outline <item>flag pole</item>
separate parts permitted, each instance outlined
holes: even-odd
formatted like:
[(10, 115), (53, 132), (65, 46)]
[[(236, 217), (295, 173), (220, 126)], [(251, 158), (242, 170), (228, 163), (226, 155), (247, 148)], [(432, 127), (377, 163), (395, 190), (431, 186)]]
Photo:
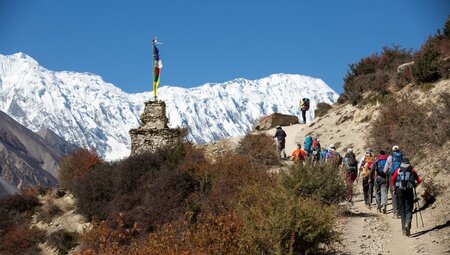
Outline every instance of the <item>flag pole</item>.
[(155, 35), (152, 40), (153, 60), (153, 87), (154, 101), (157, 101), (157, 95), (156, 76), (156, 65), (157, 65), (156, 61), (155, 50), (157, 40)]

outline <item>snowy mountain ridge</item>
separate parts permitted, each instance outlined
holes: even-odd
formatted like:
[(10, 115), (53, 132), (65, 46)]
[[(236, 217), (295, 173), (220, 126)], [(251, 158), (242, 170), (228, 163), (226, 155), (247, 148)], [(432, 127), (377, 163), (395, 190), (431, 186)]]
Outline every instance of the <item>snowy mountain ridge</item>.
[[(99, 76), (94, 74), (63, 71), (59, 72), (48, 70), (39, 65), (37, 61), (22, 52), (11, 55), (0, 55), (0, 109), (20, 123), (34, 131), (47, 128), (68, 141), (82, 146), (93, 147), (108, 160), (118, 159), (130, 155), (130, 144), (129, 129), (139, 127), (139, 115), (143, 110), (144, 102), (152, 98), (152, 92), (129, 94), (111, 84), (106, 82)], [(319, 79), (301, 75), (289, 74), (275, 74), (268, 77), (256, 80), (237, 79), (223, 83), (209, 83), (193, 88), (184, 88), (172, 86), (163, 86), (158, 89), (158, 99), (166, 102), (169, 127), (184, 127), (189, 129), (188, 139), (198, 143), (208, 142), (226, 137), (240, 136), (251, 130), (255, 121), (261, 117), (276, 112), (299, 116), (298, 102), (303, 97), (311, 98), (311, 108), (306, 117), (311, 121), (318, 102), (333, 104), (339, 97), (329, 86)]]

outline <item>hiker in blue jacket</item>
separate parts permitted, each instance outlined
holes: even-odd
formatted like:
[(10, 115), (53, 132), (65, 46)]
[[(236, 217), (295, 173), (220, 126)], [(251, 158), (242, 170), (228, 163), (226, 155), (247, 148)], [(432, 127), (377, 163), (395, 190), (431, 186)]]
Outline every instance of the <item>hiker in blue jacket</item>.
[(304, 148), (305, 152), (309, 155), (307, 156), (311, 156), (312, 152), (312, 141), (313, 143), (311, 136), (309, 135), (308, 134), (305, 138), (304, 144)]

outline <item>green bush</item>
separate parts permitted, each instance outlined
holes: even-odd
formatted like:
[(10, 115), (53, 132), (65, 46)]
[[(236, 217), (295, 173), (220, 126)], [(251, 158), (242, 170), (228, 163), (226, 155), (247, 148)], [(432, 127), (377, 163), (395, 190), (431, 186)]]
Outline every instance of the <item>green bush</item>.
[(335, 204), (343, 200), (345, 191), (345, 188), (342, 171), (337, 167), (330, 164), (295, 164), (286, 172), (282, 175), (282, 182), (285, 187), (298, 197), (314, 197), (320, 201), (327, 204)]
[(314, 112), (315, 117), (321, 117), (328, 113), (328, 112), (332, 107), (332, 106), (324, 102), (322, 102), (317, 104), (317, 108)]

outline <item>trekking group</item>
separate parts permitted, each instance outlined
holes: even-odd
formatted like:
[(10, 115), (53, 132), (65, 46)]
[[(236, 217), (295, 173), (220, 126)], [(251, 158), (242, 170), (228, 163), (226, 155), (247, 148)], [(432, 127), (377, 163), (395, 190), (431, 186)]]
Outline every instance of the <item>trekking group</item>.
[[(318, 138), (313, 138), (309, 135), (306, 135), (303, 145), (303, 150), (300, 143), (296, 143), (296, 148), (292, 153), (290, 159), (299, 163), (303, 163), (310, 162), (314, 164), (326, 162), (329, 162), (342, 170), (346, 186), (346, 201), (353, 206), (353, 187), (355, 180), (358, 184), (360, 178), (362, 178), (362, 187), (365, 205), (368, 209), (372, 209), (374, 193), (375, 191), (375, 203), (378, 212), (385, 214), (387, 213), (388, 197), (389, 192), (392, 203), (392, 208), (393, 218), (401, 218), (401, 223), (403, 234), (409, 237), (415, 200), (415, 187), (420, 184), (421, 180), (408, 158), (404, 157), (400, 150), (399, 146), (395, 145), (392, 147), (392, 151), (389, 155), (383, 150), (379, 150), (376, 156), (371, 148), (367, 148), (364, 155), (358, 161), (352, 148), (348, 148), (343, 158), (337, 151), (335, 144), (330, 144), (327, 149), (322, 148)], [(286, 159), (285, 144), (286, 134), (284, 130), (278, 125), (274, 136), (277, 140), (281, 158)], [(302, 113), (303, 123), (306, 123), (305, 113), (309, 108), (309, 99), (303, 98), (300, 103)]]

